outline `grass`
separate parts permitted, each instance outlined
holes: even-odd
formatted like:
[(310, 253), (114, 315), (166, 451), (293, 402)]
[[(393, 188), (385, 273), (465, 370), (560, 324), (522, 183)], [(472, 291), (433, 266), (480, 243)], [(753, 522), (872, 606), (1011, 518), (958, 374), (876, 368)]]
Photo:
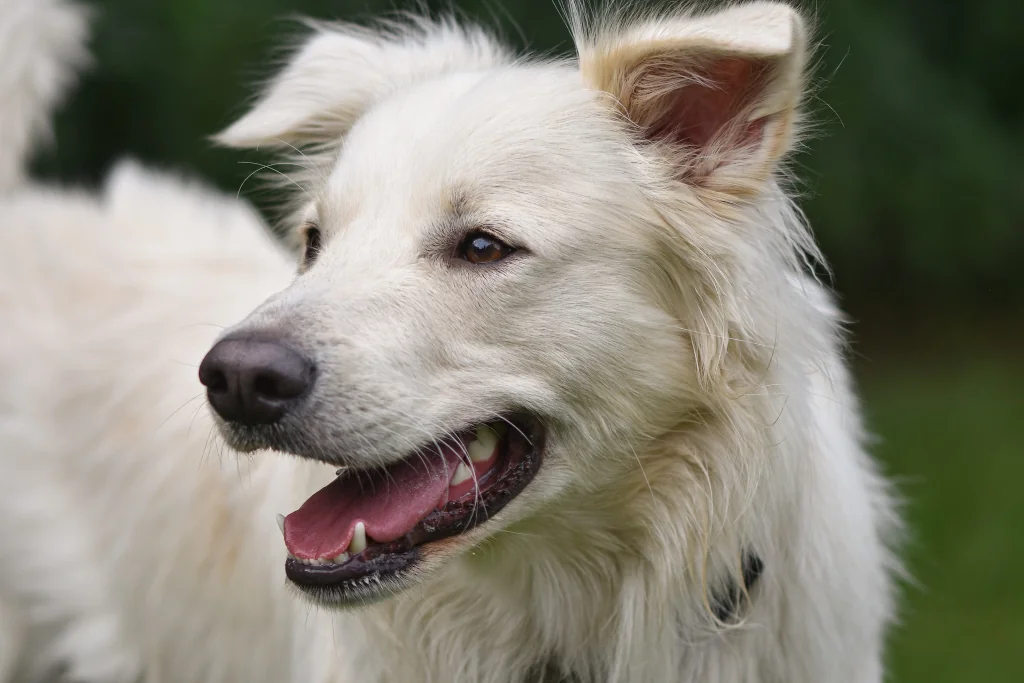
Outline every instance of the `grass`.
[(947, 354), (886, 359), (875, 363), (861, 363), (860, 377), (870, 423), (880, 440), (875, 451), (904, 494), (910, 538), (904, 552), (915, 583), (904, 587), (901, 625), (892, 637), (889, 656), (890, 680), (896, 683), (991, 683), (1024, 681), (1024, 357), (1001, 352), (979, 357), (976, 349)]

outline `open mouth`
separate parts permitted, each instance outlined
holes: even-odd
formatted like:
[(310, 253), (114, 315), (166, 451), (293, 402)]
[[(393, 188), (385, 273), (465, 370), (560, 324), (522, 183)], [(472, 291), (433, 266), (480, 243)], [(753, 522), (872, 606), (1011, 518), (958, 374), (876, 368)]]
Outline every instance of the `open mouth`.
[(388, 587), (398, 589), (430, 543), (461, 534), (488, 520), (524, 489), (539, 469), (543, 451), (544, 430), (534, 418), (514, 417), (482, 424), (419, 449), (400, 462), (379, 469), (340, 469), (337, 478), (280, 521), (289, 556), (285, 565), (287, 577), (300, 588), (328, 602), (366, 601), (387, 592)]

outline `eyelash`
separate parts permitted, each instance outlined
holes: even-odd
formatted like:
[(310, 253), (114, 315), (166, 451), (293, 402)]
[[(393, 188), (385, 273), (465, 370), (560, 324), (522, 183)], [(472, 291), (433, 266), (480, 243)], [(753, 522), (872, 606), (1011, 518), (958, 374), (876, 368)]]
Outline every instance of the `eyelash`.
[(305, 231), (305, 244), (303, 258), (303, 265), (307, 267), (314, 263), (321, 249), (321, 234), (319, 228), (315, 226), (308, 226)]

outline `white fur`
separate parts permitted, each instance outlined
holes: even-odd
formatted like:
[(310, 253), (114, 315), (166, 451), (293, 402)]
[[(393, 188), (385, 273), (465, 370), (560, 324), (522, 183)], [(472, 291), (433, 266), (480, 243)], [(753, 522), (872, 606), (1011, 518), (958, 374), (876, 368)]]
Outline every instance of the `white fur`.
[[(844, 363), (836, 312), (824, 290), (803, 272), (814, 246), (776, 175), (796, 132), (806, 39), (800, 18), (784, 4), (756, 3), (709, 18), (659, 17), (593, 22), (572, 9), (580, 62), (513, 59), (482, 32), (423, 21), (374, 31), (322, 25), (249, 114), (219, 137), (233, 145), (312, 146), (281, 169), (299, 183), (292, 229), (314, 219), (324, 234), (323, 252), (298, 276), (245, 204), (165, 175), (122, 164), (99, 196), (35, 187), (0, 200), (0, 677), (27, 681), (62, 668), (77, 681), (315, 681), (519, 683), (559, 675), (603, 683), (880, 683), (884, 630), (893, 612), (891, 536), (897, 525), (885, 484), (865, 452), (857, 404)], [(285, 587), (275, 513), (290, 511), (332, 475), (329, 467), (265, 452), (246, 457), (226, 452), (202, 401), (195, 366), (222, 328), (245, 318), (234, 330), (278, 326), (319, 361), (316, 401), (297, 421), (310, 445), (356, 466), (396, 460), (424, 438), (517, 406), (533, 410), (550, 426), (545, 462), (533, 483), (499, 515), (425, 562), (419, 583), (379, 605), (337, 613), (309, 606)], [(720, 135), (697, 148), (644, 138), (644, 127), (672, 113), (671, 93), (702, 82), (701, 68), (720, 57), (765, 60), (757, 90)], [(531, 252), (485, 273), (446, 261), (454, 210), (471, 226), (484, 226)], [(716, 586), (739, 577), (741, 554), (753, 548), (766, 569), (743, 603), (739, 623), (718, 623), (710, 607)]]
[(75, 69), (85, 61), (84, 43), (86, 24), (84, 13), (78, 8), (62, 0), (0, 0), (0, 48), (3, 52), (0, 67), (0, 191), (22, 183), (26, 158), (33, 144), (49, 132), (49, 113), (71, 81)]

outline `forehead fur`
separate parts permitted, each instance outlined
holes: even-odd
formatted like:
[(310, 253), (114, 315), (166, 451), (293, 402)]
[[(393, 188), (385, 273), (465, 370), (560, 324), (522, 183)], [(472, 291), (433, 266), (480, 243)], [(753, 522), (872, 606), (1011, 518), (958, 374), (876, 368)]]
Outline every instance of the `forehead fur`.
[(596, 93), (581, 86), (577, 70), (568, 64), (498, 68), (490, 72), (446, 75), (409, 87), (376, 104), (359, 120), (346, 137), (317, 202), (323, 223), (338, 219), (341, 210), (351, 218), (362, 211), (409, 211), (431, 206), (469, 212), (520, 211), (549, 204), (580, 203), (590, 197), (599, 198), (607, 211), (610, 198), (621, 197), (637, 172), (638, 157), (622, 133), (621, 121), (597, 102)]
[(607, 128), (597, 107), (591, 106), (592, 95), (580, 86), (575, 71), (559, 66), (505, 67), (485, 73), (453, 74), (439, 77), (401, 91), (369, 110), (350, 132), (342, 146), (341, 161), (356, 156), (374, 157), (391, 172), (425, 166), (467, 183), (472, 178), (485, 185), (500, 181), (494, 175), (509, 171), (506, 160), (514, 165), (531, 166), (537, 174), (565, 171), (557, 166), (568, 162), (560, 152), (585, 151), (585, 142), (600, 145), (612, 138), (600, 129)]

